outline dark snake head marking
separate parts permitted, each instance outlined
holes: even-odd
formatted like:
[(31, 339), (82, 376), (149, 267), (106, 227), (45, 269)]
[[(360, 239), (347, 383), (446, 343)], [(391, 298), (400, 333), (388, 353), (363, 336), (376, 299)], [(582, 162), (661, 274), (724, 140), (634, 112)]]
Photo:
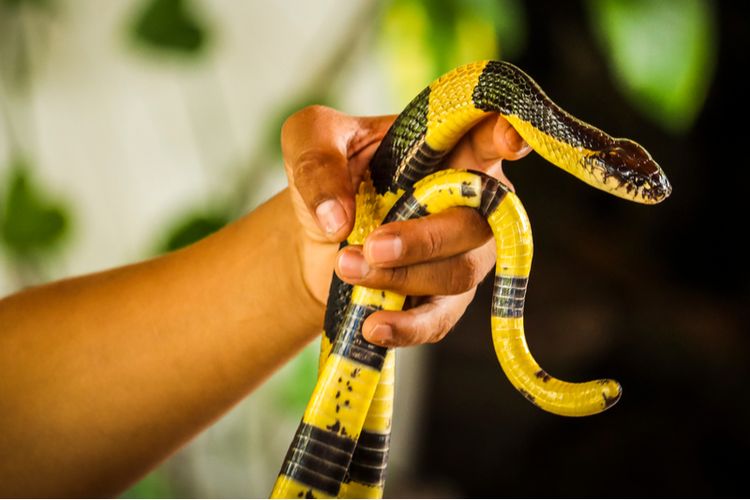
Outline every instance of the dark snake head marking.
[(613, 139), (611, 143), (584, 160), (584, 167), (601, 180), (607, 186), (607, 190), (620, 197), (645, 204), (655, 204), (661, 202), (671, 194), (672, 188), (666, 176), (660, 167), (646, 150), (638, 144), (628, 139)]

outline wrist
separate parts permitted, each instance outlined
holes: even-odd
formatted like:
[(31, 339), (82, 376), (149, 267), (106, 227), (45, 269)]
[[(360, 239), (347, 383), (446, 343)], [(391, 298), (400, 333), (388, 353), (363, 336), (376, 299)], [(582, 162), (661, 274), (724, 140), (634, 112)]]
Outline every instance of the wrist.
[(305, 317), (305, 330), (312, 330), (317, 334), (322, 327), (328, 291), (327, 285), (320, 287), (321, 277), (324, 282), (327, 273), (329, 282), (336, 250), (334, 245), (330, 266), (326, 271), (319, 270), (326, 267), (326, 258), (321, 258), (327, 248), (319, 248), (318, 243), (310, 240), (302, 224), (296, 216), (288, 187), (276, 196), (279, 202), (276, 219), (276, 223), (286, 239), (285, 249), (277, 254), (277, 264), (287, 269), (280, 277), (286, 275), (287, 281), (285, 288), (287, 295), (281, 300), (294, 309), (294, 315)]
[[(300, 279), (300, 287), (313, 302), (324, 311), (328, 298), (329, 289), (334, 270), (335, 261), (339, 247), (339, 243), (326, 240), (316, 236), (317, 228), (312, 230), (300, 221), (298, 217), (294, 217), (295, 263), (299, 270), (297, 274)], [(313, 225), (312, 217), (309, 222)]]
[(305, 291), (305, 293), (324, 311), (328, 298), (328, 294), (339, 244), (335, 243), (316, 241), (306, 236), (306, 231), (300, 226), (297, 232), (297, 264), (300, 270), (301, 286)]

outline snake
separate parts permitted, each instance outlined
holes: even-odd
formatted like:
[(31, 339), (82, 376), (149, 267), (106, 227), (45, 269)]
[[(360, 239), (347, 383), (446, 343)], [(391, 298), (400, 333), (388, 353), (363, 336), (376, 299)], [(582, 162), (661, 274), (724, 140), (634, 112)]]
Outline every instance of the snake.
[[(526, 399), (547, 412), (567, 416), (582, 416), (600, 413), (618, 402), (622, 392), (620, 384), (608, 378), (576, 383), (559, 380), (542, 369), (528, 350), (523, 325), (524, 304), (531, 266), (533, 243), (529, 219), (517, 195), (499, 180), (477, 171), (445, 169), (446, 156), (466, 132), (492, 112), (504, 117), (533, 150), (549, 162), (594, 187), (624, 199), (644, 204), (658, 204), (671, 194), (672, 187), (660, 166), (643, 147), (630, 139), (615, 138), (569, 114), (553, 102), (530, 76), (513, 64), (503, 61), (481, 61), (459, 67), (440, 77), (418, 94), (397, 117), (369, 162), (369, 172), (358, 187), (354, 228), (342, 246), (362, 244), (369, 233), (381, 224), (430, 215), (455, 206), (475, 209), (486, 219), (492, 231), (497, 249), (491, 316), (492, 339), (497, 358), (509, 381)], [(321, 339), (320, 367), (317, 382), (272, 490), (271, 498), (382, 498), (393, 414), (395, 350), (367, 342), (361, 332), (362, 322), (377, 310), (402, 310), (406, 297), (393, 292), (346, 284), (333, 274)]]

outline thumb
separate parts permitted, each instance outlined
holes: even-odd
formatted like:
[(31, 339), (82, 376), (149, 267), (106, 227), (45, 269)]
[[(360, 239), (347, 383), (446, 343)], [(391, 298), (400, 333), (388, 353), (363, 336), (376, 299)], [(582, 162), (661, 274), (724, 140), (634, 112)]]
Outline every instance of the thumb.
[(282, 128), (282, 152), (296, 211), (307, 231), (331, 241), (342, 241), (353, 227), (355, 207), (352, 180), (348, 165), (346, 145), (356, 130), (357, 124), (355, 119), (323, 106), (311, 106), (301, 110), (290, 117)]
[(335, 153), (319, 151), (309, 151), (299, 157), (292, 167), (292, 182), (302, 202), (324, 236), (331, 241), (341, 241), (348, 235), (353, 226), (355, 209), (354, 192), (346, 158), (342, 155)]

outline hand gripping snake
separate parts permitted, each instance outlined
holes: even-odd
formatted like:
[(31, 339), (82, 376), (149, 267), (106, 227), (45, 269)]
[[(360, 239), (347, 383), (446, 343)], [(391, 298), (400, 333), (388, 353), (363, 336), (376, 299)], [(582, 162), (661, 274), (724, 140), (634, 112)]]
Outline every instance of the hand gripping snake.
[[(370, 162), (370, 176), (361, 183), (357, 196), (355, 227), (344, 244), (362, 244), (367, 235), (382, 223), (433, 214), (454, 206), (474, 207), (487, 219), (497, 244), (497, 257), (492, 308), (492, 337), (498, 359), (509, 380), (525, 398), (546, 411), (566, 416), (583, 416), (601, 412), (616, 403), (622, 393), (619, 383), (608, 379), (579, 383), (564, 382), (551, 376), (539, 367), (528, 350), (523, 331), (523, 309), (532, 256), (532, 238), (528, 218), (517, 196), (496, 179), (480, 172), (440, 169), (446, 154), (471, 127), (492, 111), (504, 117), (538, 154), (586, 183), (620, 197), (645, 204), (656, 204), (671, 194), (671, 187), (665, 175), (646, 150), (631, 140), (614, 138), (574, 117), (552, 102), (534, 81), (520, 69), (506, 62), (484, 61), (460, 67), (439, 78), (417, 96), (395, 120)], [(294, 498), (311, 497), (382, 498), (391, 424), (394, 376), (394, 350), (370, 344), (362, 337), (361, 326), (366, 317), (378, 310), (401, 310), (405, 297), (395, 293), (348, 285), (333, 275), (322, 337), (319, 379), (294, 437), (273, 490), (272, 497)]]

